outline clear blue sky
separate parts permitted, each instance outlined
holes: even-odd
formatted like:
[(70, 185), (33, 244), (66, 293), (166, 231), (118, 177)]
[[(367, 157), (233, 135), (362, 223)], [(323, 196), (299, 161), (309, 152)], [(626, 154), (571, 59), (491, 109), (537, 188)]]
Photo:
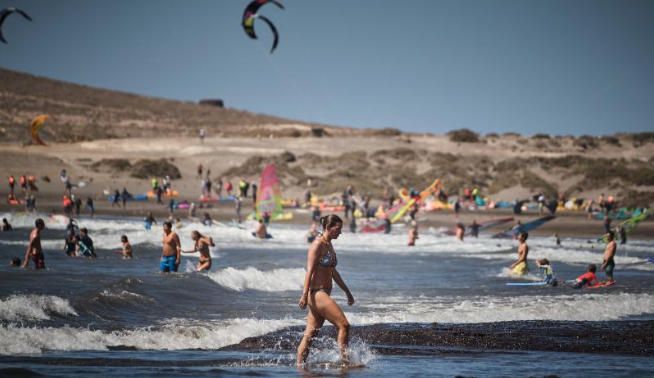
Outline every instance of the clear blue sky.
[(504, 1), (480, 0), (282, 0), (284, 11), (269, 3), (260, 10), (277, 25), (281, 39), (276, 53), (269, 54), (273, 35), (261, 21), (255, 25), (260, 40), (249, 40), (239, 24), (246, 0), (0, 0), (0, 7), (17, 5), (35, 19), (31, 24), (14, 14), (2, 27), (9, 44), (0, 46), (0, 66), (66, 81), (160, 97), (193, 101), (203, 98), (223, 98), (229, 107), (313, 122), (356, 127), (395, 127), (406, 131), (443, 133), (452, 129), (469, 128), (482, 133), (515, 131), (525, 134), (606, 134), (654, 130), (654, 1), (612, 0), (526, 0)]

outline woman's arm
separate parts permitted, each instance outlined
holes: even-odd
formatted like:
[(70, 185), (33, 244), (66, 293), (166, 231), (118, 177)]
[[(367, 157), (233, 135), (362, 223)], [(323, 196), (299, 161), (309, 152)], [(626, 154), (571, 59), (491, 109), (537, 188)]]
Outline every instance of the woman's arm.
[(21, 266), (24, 268), (28, 266), (30, 254), (32, 247), (33, 240), (31, 239), (27, 247), (25, 255), (23, 262)]
[(349, 289), (336, 269), (333, 269), (332, 275), (333, 279), (336, 283), (345, 293), (348, 299), (348, 305), (352, 305), (355, 302), (353, 297)]
[(299, 304), (299, 308), (304, 309), (307, 304), (310, 287), (310, 283), (316, 266), (318, 262), (319, 250), (320, 242), (314, 242), (309, 249), (307, 257), (307, 271), (305, 277), (302, 295)]

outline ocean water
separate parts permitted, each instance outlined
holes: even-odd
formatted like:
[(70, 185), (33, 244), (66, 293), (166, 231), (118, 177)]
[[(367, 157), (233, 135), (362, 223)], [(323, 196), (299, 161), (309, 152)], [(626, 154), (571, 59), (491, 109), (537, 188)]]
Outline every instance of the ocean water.
[[(191, 230), (214, 237), (213, 265), (211, 273), (193, 273), (198, 254), (183, 255), (180, 273), (163, 275), (158, 272), (162, 233), (160, 226), (147, 231), (140, 220), (112, 218), (80, 219), (79, 226), (88, 228), (100, 255), (97, 259), (69, 258), (62, 252), (65, 219), (43, 216), (47, 227), (42, 236), (47, 271), (23, 270), (7, 266), (13, 256), (23, 257), (34, 215), (4, 214), (18, 230), (0, 236), (0, 374), (35, 374), (70, 377), (96, 374), (106, 376), (242, 376), (335, 375), (388, 377), (405, 376), (546, 376), (633, 376), (654, 375), (652, 356), (610, 354), (546, 352), (528, 349), (516, 350), (457, 349), (451, 353), (378, 353), (380, 347), (354, 335), (349, 349), (356, 368), (342, 369), (338, 364), (337, 346), (331, 338), (324, 338), (311, 352), (308, 371), (298, 371), (295, 366), (295, 351), (287, 348), (251, 350), (224, 348), (247, 339), (304, 324), (306, 313), (296, 306), (302, 289), (306, 256), (305, 227), (273, 224), (270, 228), (273, 240), (257, 241), (250, 234), (255, 225), (245, 223), (244, 229), (228, 224), (210, 227), (188, 222), (178, 229), (184, 249), (192, 249)], [(601, 247), (584, 239), (565, 238), (558, 248), (552, 238), (530, 238), (531, 273), (523, 279), (512, 278), (506, 268), (516, 256), (515, 241), (492, 239), (487, 235), (461, 242), (432, 229), (422, 229), (417, 246), (408, 248), (406, 228), (396, 227), (391, 235), (343, 233), (335, 242), (340, 272), (356, 299), (355, 306), (347, 306), (344, 294), (336, 287), (333, 295), (355, 328), (379, 324), (401, 325), (407, 323), (472, 324), (533, 320), (615, 322), (654, 319), (654, 265), (646, 259), (654, 255), (654, 242), (633, 240), (618, 249), (615, 286), (605, 288), (576, 290), (565, 287), (508, 287), (507, 282), (541, 279), (532, 260), (547, 257), (560, 280), (572, 279), (584, 272), (587, 263), (601, 264)], [(122, 233), (128, 236), (134, 248), (135, 259), (123, 260), (118, 253)]]

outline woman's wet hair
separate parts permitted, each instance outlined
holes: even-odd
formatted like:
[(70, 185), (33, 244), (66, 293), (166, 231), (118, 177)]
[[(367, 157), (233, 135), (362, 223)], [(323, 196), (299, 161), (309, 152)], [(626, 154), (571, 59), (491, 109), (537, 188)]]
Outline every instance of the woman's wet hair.
[(197, 230), (193, 230), (191, 233), (192, 238), (197, 237), (198, 239), (202, 237), (202, 236)]
[(121, 241), (124, 242), (128, 242), (128, 239), (126, 235), (121, 235)]
[(320, 218), (320, 225), (321, 223), (323, 229), (325, 230), (334, 226), (338, 224), (343, 224), (343, 222), (341, 218), (337, 215), (333, 214), (329, 214)]

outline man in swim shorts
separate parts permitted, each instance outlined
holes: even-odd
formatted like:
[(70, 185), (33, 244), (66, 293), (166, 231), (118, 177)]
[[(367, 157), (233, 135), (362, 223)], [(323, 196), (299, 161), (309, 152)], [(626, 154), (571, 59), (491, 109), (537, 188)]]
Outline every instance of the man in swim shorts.
[(609, 231), (606, 236), (608, 243), (604, 252), (603, 258), (603, 262), (600, 269), (602, 271), (604, 271), (607, 278), (607, 283), (611, 283), (614, 281), (613, 274), (614, 269), (615, 265), (614, 259), (617, 249), (617, 245), (615, 239), (615, 235), (613, 231)]
[(160, 272), (177, 272), (181, 259), (181, 243), (178, 235), (172, 231), (172, 224), (169, 220), (163, 223), (163, 230), (164, 234), (163, 241), (163, 249), (160, 264)]
[(528, 236), (528, 232), (521, 232), (518, 237), (519, 242), (518, 253), (518, 259), (509, 267), (514, 275), (524, 275), (528, 273), (527, 256), (528, 256), (529, 248), (526, 242)]
[(38, 218), (35, 222), (35, 228), (31, 231), (28, 245), (22, 267), (27, 267), (29, 263), (30, 259), (34, 262), (35, 269), (45, 269), (44, 257), (41, 244), (40, 235), (41, 231), (45, 228), (45, 224), (42, 218)]

